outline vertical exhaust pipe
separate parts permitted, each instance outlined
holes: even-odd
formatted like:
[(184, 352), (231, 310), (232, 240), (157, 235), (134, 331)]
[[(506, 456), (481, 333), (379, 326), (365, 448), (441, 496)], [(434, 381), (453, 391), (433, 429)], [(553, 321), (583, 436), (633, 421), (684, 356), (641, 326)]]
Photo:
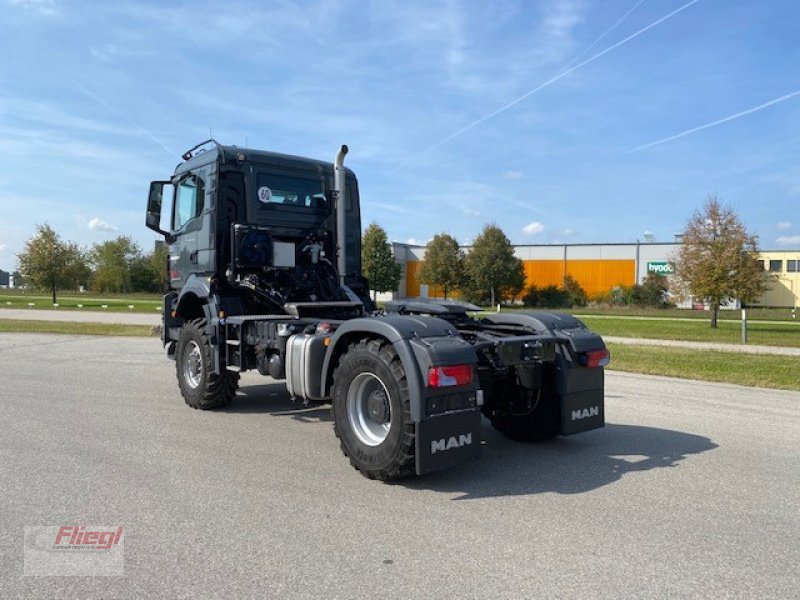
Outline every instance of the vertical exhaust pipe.
[(342, 145), (336, 155), (334, 163), (334, 188), (337, 192), (336, 211), (336, 239), (338, 251), (337, 256), (337, 267), (341, 283), (343, 283), (346, 270), (346, 218), (345, 209), (346, 205), (345, 200), (345, 170), (343, 164), (344, 158), (348, 151), (347, 145)]

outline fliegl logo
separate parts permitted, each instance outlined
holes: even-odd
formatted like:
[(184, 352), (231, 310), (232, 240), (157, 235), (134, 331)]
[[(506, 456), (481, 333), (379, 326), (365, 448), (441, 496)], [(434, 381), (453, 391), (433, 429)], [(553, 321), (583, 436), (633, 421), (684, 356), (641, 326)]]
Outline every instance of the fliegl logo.
[(55, 536), (52, 549), (57, 550), (97, 551), (110, 550), (113, 546), (118, 545), (123, 533), (123, 527), (96, 529), (88, 529), (84, 526), (60, 526)]
[(124, 576), (124, 552), (125, 532), (122, 525), (55, 525), (53, 526), (26, 526), (24, 542), (24, 576)]

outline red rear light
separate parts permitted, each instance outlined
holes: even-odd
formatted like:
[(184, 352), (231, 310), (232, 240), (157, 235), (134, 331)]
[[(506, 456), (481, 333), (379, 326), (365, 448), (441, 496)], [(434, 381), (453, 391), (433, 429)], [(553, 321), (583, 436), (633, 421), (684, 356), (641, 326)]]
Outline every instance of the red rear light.
[(581, 361), (584, 366), (591, 368), (604, 367), (608, 365), (610, 361), (610, 353), (605, 349), (601, 350), (591, 351), (585, 354), (585, 358)]
[(462, 365), (431, 367), (428, 373), (428, 386), (434, 388), (461, 385), (467, 385), (471, 383), (473, 379), (473, 369), (472, 365)]

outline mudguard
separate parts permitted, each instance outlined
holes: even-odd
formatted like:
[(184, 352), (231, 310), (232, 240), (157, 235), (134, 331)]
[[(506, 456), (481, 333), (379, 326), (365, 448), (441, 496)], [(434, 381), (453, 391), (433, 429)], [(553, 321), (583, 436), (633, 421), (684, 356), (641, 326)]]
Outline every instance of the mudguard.
[[(170, 313), (165, 312), (165, 324), (168, 316), (170, 326), (174, 331), (182, 326), (184, 318), (182, 314), (190, 303), (199, 302), (202, 306), (203, 315), (206, 320), (206, 332), (212, 339), (212, 368), (214, 373), (221, 374), (223, 367), (220, 357), (220, 341), (222, 337), (220, 333), (220, 310), (228, 314), (243, 314), (242, 300), (236, 296), (219, 296), (212, 287), (211, 277), (196, 274), (192, 274), (177, 294), (173, 292), (169, 294), (177, 312), (177, 318), (171, 317)], [(165, 336), (170, 331), (165, 327)]]
[[(468, 386), (431, 390), (425, 386), (429, 367), (459, 364), (474, 364), (478, 361), (473, 347), (461, 337), (449, 323), (437, 317), (389, 315), (390, 316), (354, 319), (343, 323), (333, 335), (323, 363), (323, 396), (329, 396), (333, 368), (350, 343), (367, 335), (376, 335), (384, 338), (392, 344), (402, 362), (408, 384), (411, 417), (416, 427), (415, 457), (417, 475), (442, 469), (476, 458), (480, 455), (481, 441), (480, 409), (475, 401), (478, 386), (477, 378)], [(449, 399), (449, 395), (472, 400), (472, 408), (431, 416), (426, 416), (426, 402)]]
[(425, 378), (429, 367), (433, 365), (459, 364), (475, 364), (476, 357), (473, 349), (448, 322), (434, 317), (420, 316), (396, 316), (358, 318), (346, 321), (334, 332), (323, 363), (322, 378), (323, 386), (322, 397), (328, 397), (332, 381), (332, 372), (340, 356), (345, 353), (350, 343), (367, 335), (383, 337), (392, 344), (402, 362), (406, 374), (411, 402), (411, 420), (418, 421), (424, 416), (425, 388)]
[(580, 365), (580, 356), (587, 352), (606, 349), (602, 338), (588, 329), (583, 322), (571, 315), (558, 312), (513, 312), (487, 315), (484, 319), (490, 323), (522, 325), (534, 333), (540, 334), (547, 333), (562, 341), (556, 345), (555, 370), (555, 384), (560, 403), (561, 425), (561, 435), (569, 435), (598, 428), (604, 427), (604, 368), (588, 368)]

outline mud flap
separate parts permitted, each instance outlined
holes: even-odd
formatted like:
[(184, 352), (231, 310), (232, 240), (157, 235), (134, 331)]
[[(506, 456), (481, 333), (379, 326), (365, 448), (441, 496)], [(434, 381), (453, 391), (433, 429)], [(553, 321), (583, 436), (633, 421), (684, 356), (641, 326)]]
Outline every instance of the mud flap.
[(562, 396), (561, 401), (561, 429), (562, 435), (569, 435), (604, 427), (604, 397), (603, 388), (578, 391)]
[(455, 465), (473, 460), (479, 457), (481, 452), (481, 416), (478, 410), (439, 415), (416, 423), (416, 473), (420, 475), (448, 468)]

